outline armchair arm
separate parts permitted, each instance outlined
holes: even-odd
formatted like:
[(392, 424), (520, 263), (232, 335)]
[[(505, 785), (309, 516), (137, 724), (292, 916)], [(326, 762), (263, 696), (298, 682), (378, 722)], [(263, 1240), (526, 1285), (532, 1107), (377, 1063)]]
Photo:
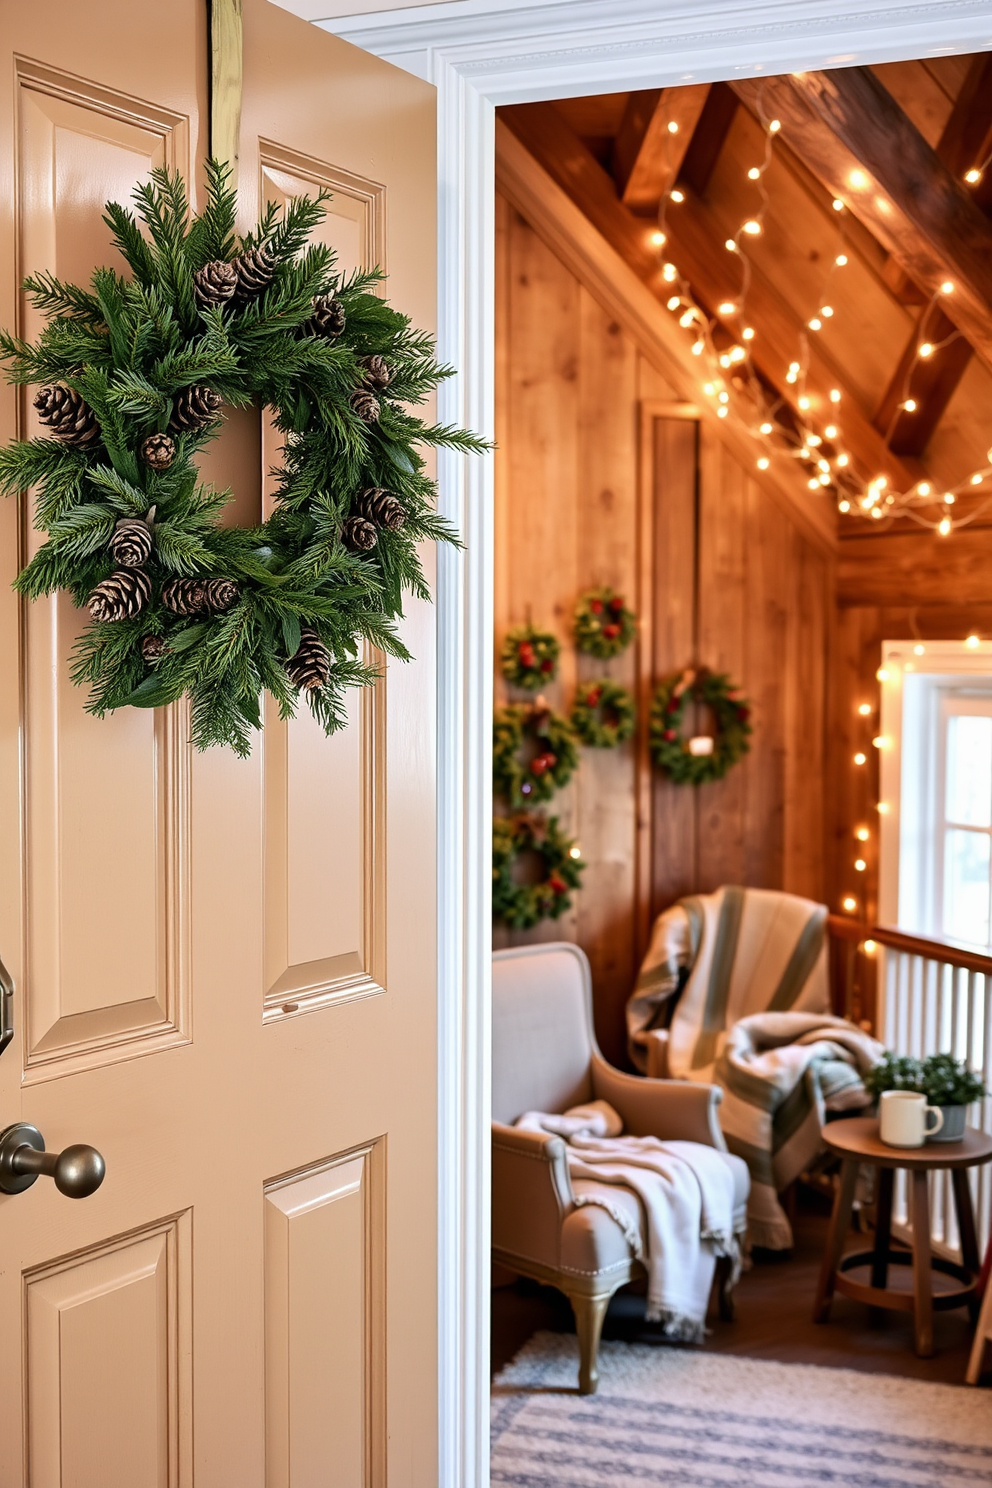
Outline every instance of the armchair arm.
[(494, 1248), (506, 1254), (538, 1262), (557, 1269), (560, 1262), (560, 1240), (562, 1221), (574, 1206), (565, 1143), (561, 1137), (521, 1130), (494, 1122), (492, 1128), (492, 1243)]
[(726, 1152), (726, 1146), (717, 1117), (717, 1108), (724, 1094), (719, 1087), (690, 1081), (652, 1079), (625, 1073), (611, 1066), (597, 1054), (593, 1056), (592, 1073), (594, 1095), (612, 1105), (623, 1120), (625, 1132), (634, 1135), (653, 1135), (662, 1139), (695, 1141)]

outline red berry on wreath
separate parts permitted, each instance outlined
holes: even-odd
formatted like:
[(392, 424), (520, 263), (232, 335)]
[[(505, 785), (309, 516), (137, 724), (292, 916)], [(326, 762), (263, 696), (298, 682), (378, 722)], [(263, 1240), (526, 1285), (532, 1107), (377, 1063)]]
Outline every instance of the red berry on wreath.
[(618, 624), (611, 622), (606, 624), (602, 627), (602, 631), (604, 638), (611, 640), (615, 639), (620, 634), (621, 628)]
[(535, 664), (535, 655), (533, 647), (530, 642), (525, 641), (520, 643), (518, 650), (518, 654), (521, 665), (527, 668), (532, 668)]
[(749, 720), (751, 713), (750, 708), (743, 706), (737, 708), (738, 719), (743, 723)]
[(598, 687), (594, 687), (588, 690), (586, 697), (586, 705), (589, 707), (595, 707), (599, 704), (602, 694), (602, 689)]
[(663, 736), (666, 742), (673, 742), (677, 737), (677, 730), (669, 728), (665, 730)]
[(614, 613), (618, 613), (624, 609), (624, 602), (622, 597), (616, 594), (610, 601), (610, 608)]
[(546, 658), (541, 662), (540, 669), (543, 674), (550, 674), (554, 669), (555, 664), (553, 660), (549, 658)]
[(562, 879), (556, 874), (552, 874), (548, 880), (548, 884), (555, 894), (562, 894), (566, 892), (568, 887)]
[(589, 603), (589, 609), (594, 614), (601, 614), (603, 610), (603, 602), (598, 598), (592, 598)]
[(666, 705), (666, 711), (669, 713), (677, 713), (680, 706), (679, 698), (673, 695)]

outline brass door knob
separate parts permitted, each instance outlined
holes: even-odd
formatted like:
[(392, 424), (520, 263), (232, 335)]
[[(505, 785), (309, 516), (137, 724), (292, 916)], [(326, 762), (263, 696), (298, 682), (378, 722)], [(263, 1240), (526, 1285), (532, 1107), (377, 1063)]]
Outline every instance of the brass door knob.
[(32, 1186), (40, 1174), (52, 1177), (58, 1190), (67, 1197), (78, 1199), (91, 1195), (102, 1183), (106, 1171), (103, 1157), (96, 1149), (84, 1144), (74, 1144), (57, 1153), (46, 1152), (43, 1136), (34, 1125), (22, 1122), (10, 1125), (0, 1133), (0, 1193), (17, 1194)]

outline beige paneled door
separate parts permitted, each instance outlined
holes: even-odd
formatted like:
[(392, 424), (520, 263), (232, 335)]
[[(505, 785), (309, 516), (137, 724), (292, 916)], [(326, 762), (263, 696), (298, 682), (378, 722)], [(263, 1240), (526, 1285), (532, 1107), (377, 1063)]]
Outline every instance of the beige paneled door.
[[(190, 752), (182, 708), (89, 719), (65, 666), (80, 618), (66, 599), (21, 607), (8, 585), (34, 542), (28, 499), (0, 506), (0, 952), (14, 979), (15, 1038), (0, 1057), (0, 1123), (33, 1122), (51, 1151), (90, 1142), (107, 1161), (103, 1187), (75, 1202), (44, 1176), (25, 1192), (0, 1198), (0, 1485), (12, 1488), (360, 1488), (432, 1488), (436, 1481), (433, 616), (413, 604), (404, 631), (417, 659), (354, 701), (349, 728), (329, 742), (305, 719), (286, 727), (271, 717), (251, 760)], [(207, 145), (207, 23), (204, 0), (0, 1), (3, 60), (0, 109), (0, 322), (32, 335), (36, 329), (15, 288), (24, 272), (45, 269), (82, 280), (112, 253), (100, 209), (107, 196), (123, 199), (154, 163), (171, 162), (194, 180)], [(335, 194), (327, 229), (345, 264), (384, 263), (392, 301), (428, 327), (433, 319), (435, 150), (433, 89), (258, 0), (245, 0), (244, 102), (240, 170), (246, 222), (262, 200), (329, 185)], [(211, 475), (233, 483), (242, 521), (264, 508), (263, 471), (279, 454), (258, 416), (231, 417), (212, 457)], [(27, 429), (28, 400), (2, 392), (3, 438)]]

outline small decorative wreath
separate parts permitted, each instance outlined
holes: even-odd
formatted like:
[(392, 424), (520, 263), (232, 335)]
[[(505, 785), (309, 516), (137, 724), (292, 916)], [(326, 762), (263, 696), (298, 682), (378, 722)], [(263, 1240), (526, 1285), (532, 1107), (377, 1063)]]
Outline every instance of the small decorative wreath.
[[(538, 813), (495, 819), (493, 841), (493, 917), (514, 929), (529, 929), (545, 918), (557, 919), (571, 907), (570, 891), (578, 888), (584, 867), (575, 844), (559, 830), (557, 818), (548, 819)], [(514, 881), (514, 865), (524, 852), (535, 852), (543, 864), (543, 876), (538, 883), (521, 884)]]
[(636, 615), (624, 605), (624, 599), (609, 587), (599, 587), (582, 594), (575, 612), (574, 637), (578, 650), (601, 659), (607, 659), (620, 653), (630, 645), (636, 633)]
[[(726, 675), (712, 672), (705, 668), (689, 668), (666, 679), (657, 688), (652, 706), (650, 736), (651, 751), (655, 763), (675, 783), (698, 784), (719, 779), (750, 750), (750, 706)], [(694, 753), (680, 733), (685, 707), (690, 700), (705, 705), (713, 712), (715, 733), (710, 753)]]
[[(449, 373), (434, 360), (432, 340), (373, 292), (380, 270), (339, 275), (331, 248), (308, 241), (326, 211), (327, 194), (267, 207), (253, 233), (235, 235), (236, 197), (226, 165), (209, 161), (205, 208), (192, 218), (182, 176), (158, 168), (134, 193), (137, 214), (108, 202), (105, 219), (130, 273), (98, 267), (87, 290), (39, 272), (24, 283), (31, 300), (50, 320), (35, 345), (0, 332), (0, 353), (12, 382), (39, 386), (33, 405), (46, 434), (0, 449), (0, 494), (37, 489), (34, 523), (46, 536), (14, 586), (30, 599), (65, 589), (91, 616), (73, 654), (72, 680), (90, 686), (87, 709), (98, 715), (125, 706), (155, 707), (190, 697), (192, 742), (200, 748), (223, 743), (245, 756), (261, 720), (261, 693), (271, 694), (283, 716), (293, 715), (302, 694), (328, 734), (345, 725), (344, 690), (373, 681), (377, 673), (360, 658), (366, 643), (402, 660), (409, 655), (395, 630), (405, 590), (428, 597), (416, 546), (423, 540), (455, 541), (455, 533), (433, 513), (434, 493), (418, 444), (480, 450), (481, 442), (458, 429), (427, 425), (409, 412)], [(272, 516), (255, 528), (218, 525), (228, 495), (200, 484), (196, 461), (204, 445), (219, 433), (224, 406), (270, 408), (284, 443)]]
[[(569, 780), (578, 763), (575, 735), (568, 721), (550, 710), (539, 698), (534, 704), (516, 704), (497, 710), (494, 717), (493, 773), (495, 790), (515, 808), (546, 801)], [(520, 760), (520, 749), (528, 737), (536, 743), (537, 751), (527, 764)]]
[(504, 678), (513, 685), (535, 691), (555, 678), (560, 650), (559, 641), (552, 633), (537, 631), (529, 623), (507, 632), (501, 651), (501, 668)]
[(633, 732), (635, 721), (635, 710), (632, 697), (626, 689), (608, 678), (581, 685), (578, 691), (570, 718), (572, 726), (582, 743), (596, 748), (613, 748), (628, 739)]

